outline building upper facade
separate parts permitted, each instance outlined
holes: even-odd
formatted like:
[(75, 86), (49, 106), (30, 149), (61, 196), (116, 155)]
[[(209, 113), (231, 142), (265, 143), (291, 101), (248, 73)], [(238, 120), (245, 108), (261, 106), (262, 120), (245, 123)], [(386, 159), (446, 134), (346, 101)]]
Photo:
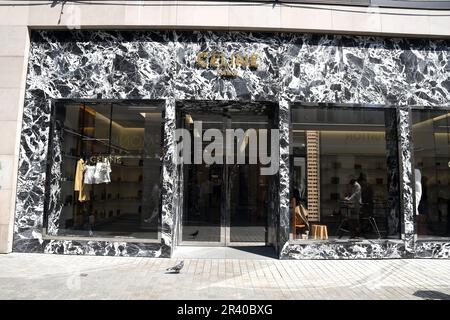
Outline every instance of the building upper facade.
[(441, 0), (434, 1), (398, 0), (338, 0), (244, 1), (146, 1), (105, 1), (87, 2), (54, 1), (52, 5), (47, 1), (3, 1), (0, 10), (0, 26), (26, 26), (33, 28), (155, 28), (245, 30), (284, 31), (389, 35), (432, 36), (450, 36), (450, 2)]

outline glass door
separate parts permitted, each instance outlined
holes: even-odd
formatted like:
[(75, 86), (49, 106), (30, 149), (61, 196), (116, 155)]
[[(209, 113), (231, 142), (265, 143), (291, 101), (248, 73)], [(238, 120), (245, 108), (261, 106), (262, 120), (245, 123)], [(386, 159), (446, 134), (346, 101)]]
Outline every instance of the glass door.
[(190, 149), (190, 164), (185, 161), (183, 165), (184, 175), (184, 203), (182, 233), (182, 241), (186, 243), (194, 242), (198, 242), (202, 244), (224, 244), (223, 217), (223, 205), (226, 194), (224, 189), (224, 165), (219, 163), (208, 164), (203, 161), (196, 161), (195, 157), (196, 149), (200, 148), (201, 154), (209, 142), (202, 141), (205, 131), (209, 129), (218, 129), (223, 132), (223, 118), (221, 113), (217, 110), (208, 111), (196, 110), (198, 111), (181, 112), (181, 119), (183, 128), (187, 129), (191, 138)]
[[(191, 163), (183, 161), (184, 187), (184, 205), (181, 234), (181, 244), (196, 245), (217, 245), (221, 246), (236, 245), (265, 245), (267, 241), (267, 233), (269, 198), (269, 183), (272, 176), (261, 175), (261, 168), (257, 155), (253, 154), (248, 150), (257, 151), (261, 143), (260, 130), (269, 129), (263, 138), (270, 142), (270, 129), (268, 113), (266, 109), (244, 110), (238, 108), (210, 107), (203, 109), (186, 109), (179, 113), (179, 125), (188, 130), (190, 138), (190, 151)], [(221, 159), (210, 165), (203, 157), (201, 163), (195, 160), (196, 149), (201, 145), (201, 152), (203, 156), (207, 153), (208, 146), (213, 141), (217, 143), (214, 153), (215, 159)], [(205, 132), (209, 129), (215, 129), (223, 138), (218, 140), (204, 139)], [(271, 143), (266, 143), (269, 151)]]

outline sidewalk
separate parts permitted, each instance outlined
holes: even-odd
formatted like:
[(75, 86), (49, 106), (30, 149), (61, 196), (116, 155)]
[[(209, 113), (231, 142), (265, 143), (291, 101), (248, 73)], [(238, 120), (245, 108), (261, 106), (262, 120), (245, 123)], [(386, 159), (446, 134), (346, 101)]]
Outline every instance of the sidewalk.
[(0, 299), (284, 299), (450, 299), (450, 260), (332, 260), (322, 261), (314, 260), (302, 261), (267, 259), (192, 259), (182, 258), (185, 263), (180, 274), (166, 274), (165, 269), (174, 265), (178, 259), (133, 258), (92, 256), (70, 256), (43, 254), (26, 254), (15, 253), (0, 256)]

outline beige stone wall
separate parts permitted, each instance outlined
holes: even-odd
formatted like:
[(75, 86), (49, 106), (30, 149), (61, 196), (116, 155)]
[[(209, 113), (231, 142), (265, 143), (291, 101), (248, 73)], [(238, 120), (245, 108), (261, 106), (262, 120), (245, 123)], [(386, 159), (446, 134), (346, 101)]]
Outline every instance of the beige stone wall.
[[(11, 251), (16, 179), (27, 57), (29, 36), (28, 28), (41, 28), (140, 29), (144, 28), (165, 29), (169, 28), (192, 29), (248, 30), (311, 32), (332, 33), (395, 35), (403, 35), (423, 37), (450, 37), (450, 11), (435, 11), (308, 5), (237, 4), (221, 2), (151, 1), (120, 1), (112, 2), (97, 0), (107, 5), (66, 4), (62, 10), (61, 3), (51, 7), (47, 1), (29, 1), (33, 6), (6, 5), (5, 0), (0, 7), (0, 190), (0, 253)], [(8, 1), (17, 5), (18, 1)], [(46, 5), (35, 5), (42, 2)]]
[(0, 50), (0, 253), (10, 252), (12, 243), (12, 224), (14, 216), (15, 193), (17, 170), (21, 116), (21, 111), (23, 107), (26, 67), (25, 63), (28, 46), (28, 30), (26, 26), (10, 25), (2, 25), (0, 28), (0, 37), (1, 41)]

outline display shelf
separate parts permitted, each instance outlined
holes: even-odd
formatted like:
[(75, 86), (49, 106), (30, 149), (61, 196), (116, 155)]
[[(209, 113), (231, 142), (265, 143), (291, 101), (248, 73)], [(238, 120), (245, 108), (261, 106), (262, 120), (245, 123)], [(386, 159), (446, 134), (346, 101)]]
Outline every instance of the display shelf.
[(379, 168), (360, 168), (362, 169), (349, 168), (343, 167), (345, 168), (340, 167), (342, 168), (321, 168), (321, 171), (327, 172), (328, 171), (366, 171), (375, 172), (373, 171), (380, 172), (387, 172), (387, 169)]
[(129, 165), (115, 164), (111, 164), (111, 167), (129, 168), (135, 169), (138, 168), (143, 169), (144, 167), (145, 166), (133, 165)]
[(109, 183), (105, 183), (102, 185), (108, 185), (120, 183), (137, 184), (141, 184), (144, 182), (140, 181), (112, 181)]
[(65, 159), (74, 160), (72, 161), (76, 161), (81, 158), (79, 157), (73, 156), (71, 155), (63, 154), (63, 156)]
[[(88, 135), (82, 134), (78, 132), (68, 128), (64, 128), (64, 131), (73, 135), (75, 135), (81, 137), (83, 142), (96, 142), (101, 144), (109, 148), (110, 148), (121, 151), (121, 152), (130, 153), (130, 150), (120, 147), (109, 142), (104, 142), (106, 141), (110, 141), (110, 139), (106, 139), (93, 137)], [(86, 130), (87, 126), (82, 129)]]
[[(344, 183), (336, 184), (327, 183), (325, 184), (321, 184), (321, 187), (338, 187), (342, 188), (344, 187), (348, 188), (349, 184), (348, 183)], [(380, 187), (385, 187), (388, 185), (383, 183), (384, 184), (369, 183), (369, 186), (372, 187), (377, 187), (382, 188)]]
[(112, 199), (94, 200), (89, 200), (92, 201), (95, 206), (95, 203), (115, 202), (142, 202), (142, 199), (137, 198), (135, 199)]
[(116, 181), (116, 180), (108, 183), (90, 184), (85, 184), (83, 185), (95, 186), (93, 187), (100, 186), (105, 186), (105, 187), (109, 185), (121, 183), (137, 184), (141, 184), (144, 182), (140, 181)]
[(343, 153), (338, 153), (340, 154), (332, 153), (322, 153), (321, 156), (323, 157), (342, 158), (348, 158), (350, 157), (355, 159), (362, 158), (370, 158), (372, 159), (377, 158), (384, 159), (384, 155), (382, 156), (381, 157), (380, 153), (376, 154), (361, 154), (347, 153), (349, 154)]

